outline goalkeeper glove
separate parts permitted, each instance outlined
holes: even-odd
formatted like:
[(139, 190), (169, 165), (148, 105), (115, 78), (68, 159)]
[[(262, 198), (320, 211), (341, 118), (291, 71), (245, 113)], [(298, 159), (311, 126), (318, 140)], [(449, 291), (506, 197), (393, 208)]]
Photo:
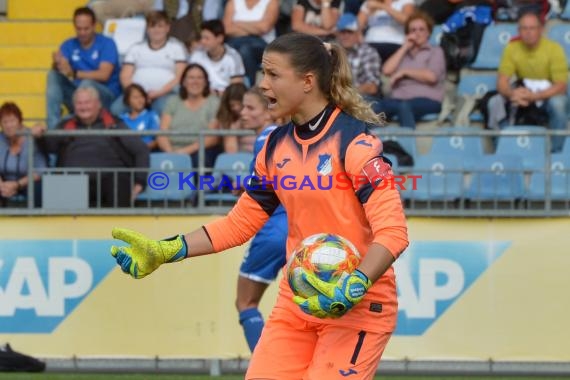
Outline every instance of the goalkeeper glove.
[(122, 271), (129, 274), (136, 279), (142, 278), (151, 273), (164, 263), (169, 263), (179, 261), (185, 258), (188, 250), (186, 242), (183, 235), (179, 235), (165, 240), (152, 240), (137, 232), (120, 228), (113, 228), (112, 235), (114, 238), (122, 240), (131, 246), (111, 246), (111, 254), (116, 260)]
[(341, 277), (336, 284), (331, 284), (321, 280), (314, 274), (303, 271), (302, 278), (321, 294), (319, 294), (306, 298), (295, 296), (293, 300), (305, 313), (320, 318), (327, 318), (325, 317), (337, 318), (342, 316), (356, 304), (361, 301), (368, 289), (372, 284), (365, 274), (356, 269), (354, 272), (349, 275)]

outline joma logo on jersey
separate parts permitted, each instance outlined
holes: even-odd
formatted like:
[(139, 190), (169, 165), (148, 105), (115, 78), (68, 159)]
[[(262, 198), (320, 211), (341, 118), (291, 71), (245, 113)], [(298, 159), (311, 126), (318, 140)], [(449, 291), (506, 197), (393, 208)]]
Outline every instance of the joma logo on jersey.
[(511, 242), (456, 242), (434, 241), (413, 242), (407, 250), (396, 262), (395, 267), (398, 289), (399, 312), (396, 335), (423, 335), (445, 312), (494, 262), (509, 246)]
[(112, 260), (101, 260), (101, 253), (108, 250), (110, 242), (100, 241), (14, 241), (0, 241), (0, 333), (50, 333), (72, 312), (114, 267)]

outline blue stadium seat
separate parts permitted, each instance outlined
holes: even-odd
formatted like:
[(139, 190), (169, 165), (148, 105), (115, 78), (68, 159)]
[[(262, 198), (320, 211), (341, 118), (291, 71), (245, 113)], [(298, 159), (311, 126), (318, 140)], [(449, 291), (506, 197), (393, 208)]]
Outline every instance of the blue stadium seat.
[(567, 1), (565, 6), (561, 14), (560, 13), (560, 18), (564, 19), (565, 20), (570, 20), (570, 2)]
[(391, 154), (383, 154), (383, 156), (387, 158), (391, 161), (392, 165), (392, 170), (394, 174), (398, 174), (399, 167), (398, 163), (397, 158), (395, 155)]
[(504, 48), (509, 41), (518, 34), (517, 26), (516, 23), (496, 23), (487, 26), (484, 32), (477, 56), (474, 62), (470, 66), (470, 68), (477, 69), (497, 69), (501, 59)]
[[(462, 71), (460, 76), (460, 80), (457, 87), (457, 96), (463, 96), (467, 97), (474, 96), (479, 99), (489, 91), (496, 89), (497, 76), (496, 72), (490, 73), (473, 73)], [(475, 121), (482, 121), (483, 119), (482, 114), (478, 111), (474, 111), (470, 116), (470, 120)]]
[(397, 133), (407, 132), (411, 132), (412, 130), (408, 128), (396, 127), (382, 127), (374, 129), (374, 132), (380, 137), (381, 141), (397, 141), (402, 147), (405, 150), (413, 157), (416, 158), (416, 137), (413, 135), (397, 135)]
[(403, 194), (405, 199), (427, 201), (452, 201), (461, 198), (463, 193), (463, 167), (460, 159), (458, 161), (456, 155), (436, 154), (423, 155), (418, 156), (414, 166), (414, 174), (422, 176), (416, 182), (417, 186), (415, 189), (411, 188), (412, 184), (410, 180), (406, 190)]
[(502, 200), (505, 201), (513, 201), (522, 198), (524, 194), (524, 182), (522, 160), (518, 156), (494, 154), (483, 156), (478, 160), (471, 174), (471, 180), (465, 196), (471, 200), (486, 201)]
[[(162, 201), (173, 200), (181, 201), (193, 199), (196, 191), (187, 185), (183, 185), (183, 189), (179, 191), (179, 172), (187, 176), (194, 170), (190, 156), (185, 154), (156, 152), (150, 154), (150, 166), (149, 183), (155, 180), (157, 185), (164, 183), (168, 184), (164, 190), (153, 189), (150, 185), (146, 187), (145, 191), (138, 196), (136, 200), (147, 201)], [(165, 176), (155, 174), (159, 172), (164, 173)]]
[[(547, 34), (549, 38), (559, 43), (564, 49), (565, 54), (567, 58), (570, 57), (570, 25), (567, 23), (562, 23), (560, 24), (556, 24), (551, 26), (548, 30)], [(568, 64), (570, 68), (570, 61)]]
[[(553, 153), (551, 157), (550, 184), (550, 196), (552, 200), (570, 200), (570, 156), (563, 153)], [(538, 170), (531, 173), (531, 176), (527, 192), (527, 198), (531, 200), (544, 200), (547, 194), (546, 187), (546, 176), (544, 170)]]
[(437, 130), (449, 134), (447, 135), (432, 136), (432, 145), (429, 154), (439, 154), (452, 155), (459, 158), (466, 170), (471, 170), (474, 166), (474, 161), (478, 160), (484, 153), (482, 140), (480, 136), (474, 135), (466, 136), (462, 136), (461, 133), (478, 132), (482, 130), (478, 128), (460, 127), (442, 127)]
[[(206, 202), (216, 202), (221, 203), (230, 202), (235, 202), (238, 197), (230, 192), (234, 185), (244, 185), (244, 178), (250, 174), (249, 168), (253, 157), (253, 153), (243, 152), (237, 153), (221, 153), (216, 159), (212, 174), (214, 178), (214, 187), (220, 188), (205, 194), (204, 198)], [(231, 181), (231, 188), (228, 180)], [(206, 187), (204, 190), (208, 190)]]
[(496, 89), (497, 74), (496, 72), (488, 73), (472, 73), (463, 71), (461, 74), (457, 89), (457, 94), (461, 96), (462, 95), (478, 95), (482, 96), (488, 91)]
[(503, 129), (499, 137), (496, 152), (498, 154), (519, 156), (521, 158), (524, 170), (534, 170), (543, 168), (545, 160), (545, 144), (546, 140), (544, 136), (533, 135), (529, 136), (527, 132), (544, 132), (546, 128), (537, 126), (511, 126)]
[(430, 36), (429, 43), (434, 46), (439, 46), (440, 44), (441, 38), (443, 33), (441, 25), (434, 25), (432, 33)]
[(564, 145), (563, 143), (563, 148), (561, 153), (563, 153), (569, 156), (570, 156), (570, 138), (565, 138)]

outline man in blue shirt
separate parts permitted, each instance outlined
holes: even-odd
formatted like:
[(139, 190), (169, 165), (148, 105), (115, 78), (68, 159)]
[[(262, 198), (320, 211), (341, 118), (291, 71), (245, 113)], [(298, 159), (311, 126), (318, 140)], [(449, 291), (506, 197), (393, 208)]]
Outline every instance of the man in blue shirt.
[(59, 50), (54, 53), (52, 70), (48, 73), (46, 94), (47, 116), (47, 124), (49, 129), (54, 128), (60, 120), (62, 103), (72, 114), (72, 93), (80, 86), (91, 86), (97, 89), (104, 107), (108, 108), (116, 97), (120, 95), (119, 70), (119, 56), (116, 45), (113, 40), (95, 32), (96, 22), (95, 15), (91, 9), (86, 7), (82, 7), (75, 10), (73, 20), (76, 33), (76, 37), (64, 41)]

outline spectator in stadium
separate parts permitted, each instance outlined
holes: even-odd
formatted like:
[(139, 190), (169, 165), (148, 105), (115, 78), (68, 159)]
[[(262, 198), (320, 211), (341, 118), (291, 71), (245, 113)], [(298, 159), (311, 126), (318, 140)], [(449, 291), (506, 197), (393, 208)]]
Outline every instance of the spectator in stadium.
[(283, 34), (287, 33), (291, 31), (291, 16), (293, 7), (297, 0), (279, 0), (279, 13), (278, 20), (275, 27), (276, 32), (276, 36), (279, 36)]
[(170, 35), (177, 38), (185, 44), (194, 36), (199, 35), (202, 22), (213, 19), (219, 19), (223, 13), (223, 0), (154, 0), (154, 9), (166, 12), (168, 16), (172, 21), (172, 27), (170, 31)]
[[(137, 196), (146, 186), (146, 170), (149, 166), (149, 150), (139, 136), (79, 136), (74, 138), (53, 136), (46, 136), (45, 141), (48, 152), (58, 154), (57, 166), (67, 168), (110, 168), (110, 171), (102, 171), (99, 176), (96, 171), (89, 173), (89, 198), (91, 207), (129, 207)], [(71, 118), (64, 120), (58, 124), (57, 129), (70, 131), (75, 130), (129, 129), (126, 125), (118, 118), (102, 107), (97, 90), (93, 87), (79, 87), (73, 95), (73, 103), (75, 112)], [(125, 172), (118, 173), (113, 172), (113, 168), (131, 168), (136, 169), (133, 173)]]
[(366, 0), (344, 0), (344, 13), (348, 13), (357, 14), (360, 9), (362, 5)]
[(96, 88), (104, 106), (108, 108), (121, 91), (119, 80), (119, 56), (116, 45), (113, 40), (95, 32), (96, 22), (95, 15), (91, 9), (86, 7), (82, 7), (75, 10), (73, 20), (76, 33), (76, 37), (66, 40), (53, 55), (53, 68), (48, 72), (46, 93), (47, 119), (48, 128), (54, 128), (60, 120), (61, 114), (61, 106), (65, 105), (69, 111), (73, 113), (72, 95), (79, 86), (88, 86)]
[[(207, 130), (214, 119), (220, 103), (219, 98), (211, 93), (207, 71), (200, 65), (192, 63), (187, 66), (183, 73), (181, 78), (179, 94), (170, 97), (161, 116), (160, 130), (166, 130), (197, 133), (203, 130)], [(169, 136), (163, 135), (156, 138), (161, 151), (187, 154), (192, 156), (193, 162), (197, 164), (197, 153), (199, 149), (199, 140), (197, 135), (185, 135)], [(206, 156), (206, 166), (212, 167), (216, 156), (222, 150), (217, 147), (218, 139), (213, 136), (205, 138)]]
[[(243, 107), (243, 97), (247, 89), (243, 83), (230, 84), (222, 96), (216, 117), (210, 126), (211, 129), (220, 129), (237, 131), (238, 130), (243, 130), (240, 114)], [(253, 152), (253, 144), (255, 140), (255, 136), (222, 136), (223, 151), (227, 153), (246, 152)]]
[[(160, 117), (154, 110), (150, 109), (149, 104), (150, 101), (148, 95), (142, 86), (135, 83), (133, 83), (125, 88), (123, 98), (124, 103), (129, 110), (120, 115), (121, 120), (131, 129), (139, 131), (145, 131), (160, 130)], [(150, 151), (157, 149), (156, 136), (142, 136), (142, 139), (145, 143)]]
[[(147, 93), (152, 109), (159, 114), (162, 113), (168, 97), (177, 91), (182, 73), (186, 67), (187, 53), (185, 46), (175, 38), (168, 36), (170, 28), (170, 21), (165, 12), (159, 11), (152, 11), (146, 15), (146, 28), (147, 40), (136, 44), (130, 47), (126, 54), (120, 74), (120, 81), (123, 89), (134, 83), (141, 85)], [(112, 105), (111, 110), (115, 115), (119, 115), (127, 111), (122, 97), (118, 97)]]
[[(541, 110), (545, 110), (548, 117), (548, 125), (550, 129), (560, 131), (567, 130), (568, 104), (568, 99), (566, 94), (568, 77), (567, 60), (563, 48), (558, 43), (543, 36), (544, 24), (541, 18), (535, 12), (524, 12), (518, 21), (519, 37), (508, 43), (504, 50), (498, 70), (497, 89), (500, 94), (514, 106), (521, 110), (533, 106), (537, 107), (535, 113)], [(561, 152), (565, 136), (552, 136), (552, 152)], [(523, 86), (511, 87), (511, 80), (514, 75)]]
[(151, 11), (155, 0), (91, 0), (88, 5), (94, 12), (98, 21), (104, 26), (108, 19), (125, 18), (146, 14), (147, 12)]
[(396, 52), (405, 41), (406, 37), (404, 27), (409, 17), (415, 10), (414, 0), (367, 0), (362, 5), (358, 13), (359, 26), (362, 30), (366, 30), (365, 37), (365, 41), (373, 47), (379, 52), (382, 62), (386, 62), (390, 56)]
[(362, 258), (357, 269), (336, 283), (324, 282), (308, 271), (303, 272), (303, 277), (318, 293), (307, 298), (293, 295), (285, 275), (282, 280), (277, 301), (254, 351), (246, 375), (246, 379), (339, 379), (343, 374), (355, 379), (372, 379), (377, 370), (379, 361), (395, 327), (397, 318), (397, 296), (393, 264), (408, 245), (406, 220), (398, 190), (391, 186), (378, 186), (391, 172), (390, 165), (382, 157), (382, 144), (369, 129), (369, 125), (381, 123), (379, 118), (362, 99), (351, 84), (348, 64), (342, 48), (335, 44), (325, 44), (317, 37), (300, 33), (290, 33), (279, 37), (266, 48), (263, 58), (264, 76), (259, 85), (268, 101), (271, 118), (291, 117), (291, 122), (273, 131), (256, 159), (255, 172), (258, 177), (275, 181), (283, 175), (290, 175), (299, 182), (322, 175), (348, 175), (345, 190), (334, 186), (328, 189), (280, 187), (253, 178), (250, 186), (227, 215), (185, 235), (181, 234), (165, 240), (152, 240), (137, 232), (119, 228), (113, 229), (113, 237), (125, 241), (127, 245), (111, 247), (111, 253), (122, 270), (136, 278), (142, 278), (156, 270), (162, 264), (222, 251), (245, 243), (259, 230), (281, 204), (287, 212), (288, 222), (287, 254), (305, 238), (324, 231), (344, 236), (354, 244)]
[(366, 43), (362, 42), (362, 34), (359, 29), (356, 16), (350, 13), (344, 13), (339, 19), (336, 26), (336, 39), (341, 46), (345, 49), (352, 74), (353, 84), (362, 96), (369, 101), (377, 101), (381, 96), (381, 82), (380, 78), (381, 70), (381, 60), (377, 51)]
[[(249, 347), (252, 353), (261, 335), (264, 324), (263, 317), (259, 310), (259, 304), (264, 293), (270, 283), (275, 280), (279, 272), (286, 262), (287, 219), (284, 208), (280, 205), (273, 213), (269, 219), (253, 238), (244, 256), (239, 272), (237, 287), (236, 306), (239, 313), (239, 321), (242, 326)], [(259, 87), (254, 87), (245, 93), (243, 100), (243, 107), (240, 114), (242, 128), (255, 131), (257, 135), (252, 146), (246, 151), (252, 151), (254, 155), (249, 172), (254, 172), (256, 159), (269, 135), (277, 126), (271, 116), (268, 106), (268, 101)]]
[(256, 74), (259, 68), (263, 51), (267, 44), (275, 38), (275, 28), (279, 15), (279, 4), (277, 0), (255, 0), (251, 1), (241, 0), (228, 0), (226, 4), (223, 20), (226, 33), (228, 37), (227, 43), (239, 52), (241, 56), (245, 67), (246, 77), (248, 81), (247, 86), (254, 86), (256, 82)]
[(495, 0), (493, 3), (495, 10), (495, 19), (502, 21), (516, 21), (525, 13), (531, 12), (537, 14), (543, 22), (545, 21), (552, 7), (560, 7), (560, 3), (564, 6), (565, 2), (552, 1), (546, 0)]
[(8, 200), (18, 196), (27, 196), (27, 189), (31, 182), (34, 186), (34, 207), (40, 207), (41, 193), (40, 170), (46, 167), (46, 156), (39, 150), (37, 145), (33, 141), (33, 174), (31, 179), (28, 175), (28, 152), (30, 148), (29, 136), (17, 134), (25, 129), (23, 122), (23, 115), (21, 110), (18, 105), (12, 102), (5, 102), (0, 108), (0, 126), (2, 130), (0, 134), (0, 158), (1, 162), (0, 171), (0, 207), (6, 207)]
[(389, 120), (396, 115), (401, 126), (415, 128), (416, 122), (426, 115), (440, 112), (445, 92), (444, 85), (446, 74), (446, 64), (442, 49), (438, 46), (432, 46), (429, 42), (429, 38), (433, 29), (433, 21), (428, 15), (420, 11), (416, 11), (409, 18), (405, 25), (406, 39), (404, 43), (383, 65), (383, 73), (390, 78), (391, 90), (390, 96), (375, 103), (373, 108), (378, 112), (384, 112)]
[(225, 31), (224, 26), (221, 20), (217, 19), (203, 22), (201, 28), (200, 37), (200, 47), (194, 50), (189, 60), (192, 63), (197, 63), (204, 67), (208, 72), (211, 90), (216, 94), (221, 95), (230, 83), (243, 83), (245, 72), (243, 61), (239, 53), (229, 45), (224, 43), (225, 37)]
[(334, 39), (334, 35), (335, 27), (340, 15), (340, 8), (342, 4), (342, 0), (298, 0), (293, 8), (291, 16), (291, 30), (314, 35), (324, 40), (329, 40)]

